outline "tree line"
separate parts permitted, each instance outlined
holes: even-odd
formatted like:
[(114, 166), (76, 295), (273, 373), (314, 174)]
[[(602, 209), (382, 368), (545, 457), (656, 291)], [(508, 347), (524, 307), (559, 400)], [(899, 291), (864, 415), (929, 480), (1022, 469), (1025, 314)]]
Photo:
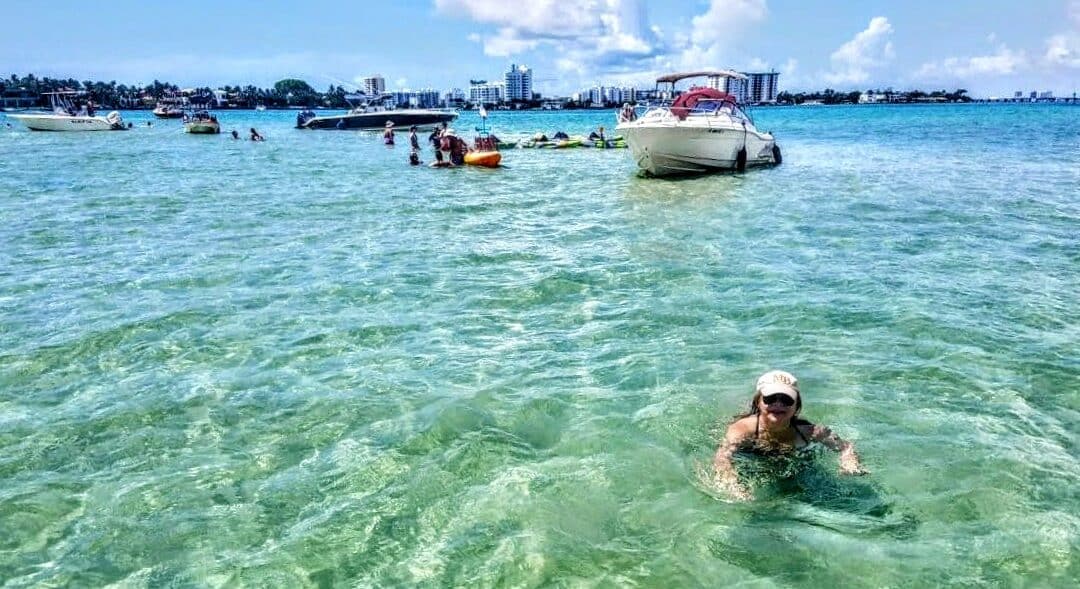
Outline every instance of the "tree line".
[[(103, 108), (151, 108), (161, 99), (181, 96), (181, 92), (195, 102), (209, 102), (213, 99), (215, 89), (204, 87), (181, 89), (178, 85), (157, 80), (145, 85), (128, 85), (114, 81), (104, 82), (98, 81), (40, 77), (30, 74), (21, 77), (13, 73), (10, 77), (0, 78), (0, 94), (27, 93), (39, 99), (38, 106), (48, 106), (42, 97), (41, 93), (68, 90), (85, 91), (95, 103)], [(260, 88), (253, 85), (224, 85), (217, 89), (224, 92), (228, 107), (253, 108), (260, 105), (270, 108), (326, 106), (336, 108), (346, 108), (348, 104), (344, 96), (350, 92), (341, 86), (330, 85), (326, 92), (318, 92), (306, 82), (298, 79), (284, 79), (275, 83), (272, 88)]]
[[(886, 98), (881, 101), (902, 103), (911, 102), (931, 101), (952, 102), (972, 102), (965, 89), (958, 89), (952, 92), (941, 90), (926, 92), (921, 90), (901, 91), (875, 89), (866, 91)], [(858, 103), (863, 91), (844, 92), (831, 89), (808, 93), (804, 92), (792, 93), (785, 91), (777, 94), (777, 104), (800, 104), (812, 101), (824, 104), (835, 104)]]

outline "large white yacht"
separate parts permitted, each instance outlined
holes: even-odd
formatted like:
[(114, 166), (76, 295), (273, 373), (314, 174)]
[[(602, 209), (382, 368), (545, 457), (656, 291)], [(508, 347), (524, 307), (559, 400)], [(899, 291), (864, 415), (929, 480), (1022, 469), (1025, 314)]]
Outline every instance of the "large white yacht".
[(72, 99), (82, 94), (76, 91), (61, 91), (44, 93), (49, 99), (52, 112), (13, 114), (7, 116), (19, 121), (31, 130), (40, 131), (94, 131), (121, 130), (126, 128), (119, 113), (115, 111), (110, 112), (106, 117), (95, 116), (89, 103), (80, 110), (76, 110)]
[[(740, 107), (735, 97), (713, 88), (696, 87), (681, 94), (670, 104), (649, 108), (639, 117), (630, 109), (621, 110), (616, 130), (624, 137), (637, 164), (647, 175), (660, 176), (727, 170), (741, 171), (750, 166), (779, 164), (781, 160), (780, 150), (771, 134), (758, 131), (750, 117)], [(706, 77), (746, 79), (744, 75), (729, 70), (672, 73), (657, 79), (657, 86), (670, 83), (672, 96), (677, 82), (689, 78)]]
[(385, 128), (387, 122), (391, 122), (398, 128), (408, 128), (415, 125), (421, 130), (434, 128), (442, 123), (451, 124), (458, 116), (457, 111), (446, 109), (412, 108), (398, 109), (389, 104), (391, 97), (387, 95), (373, 97), (360, 94), (345, 96), (352, 108), (345, 114), (319, 116), (311, 111), (303, 111), (297, 115), (296, 128), (319, 129), (380, 130)]

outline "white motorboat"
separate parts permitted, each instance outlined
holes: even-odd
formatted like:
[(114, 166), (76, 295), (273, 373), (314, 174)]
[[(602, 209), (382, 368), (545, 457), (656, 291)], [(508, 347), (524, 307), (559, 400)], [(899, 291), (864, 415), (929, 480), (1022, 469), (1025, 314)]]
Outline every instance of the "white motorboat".
[(52, 112), (16, 114), (9, 114), (8, 117), (18, 120), (30, 130), (39, 131), (95, 131), (122, 130), (126, 128), (118, 111), (113, 111), (104, 117), (94, 116), (92, 106), (89, 102), (80, 110), (76, 110), (72, 98), (83, 93), (72, 91), (61, 91), (44, 93), (49, 99)]
[(189, 115), (185, 114), (183, 119), (185, 131), (190, 134), (219, 134), (221, 126), (216, 116), (207, 111), (201, 110)]
[[(746, 167), (779, 164), (781, 160), (780, 150), (771, 134), (758, 131), (750, 117), (741, 108), (734, 97), (717, 89), (698, 87), (683, 93), (670, 104), (648, 108), (640, 118), (631, 109), (620, 111), (617, 132), (624, 136), (637, 165), (649, 176), (663, 176), (727, 170), (743, 171)], [(657, 79), (657, 85), (670, 82), (673, 95), (675, 83), (684, 79), (702, 77), (746, 79), (743, 75), (732, 71), (722, 70), (670, 74)]]
[(443, 123), (450, 124), (459, 116), (455, 110), (443, 109), (417, 108), (398, 109), (389, 104), (391, 97), (387, 95), (373, 98), (360, 94), (344, 96), (352, 107), (347, 113), (336, 115), (318, 116), (313, 112), (308, 110), (298, 113), (296, 127), (310, 129), (367, 130), (383, 130), (388, 122), (392, 122), (398, 129), (407, 129), (412, 126), (417, 126), (419, 130), (433, 129)]

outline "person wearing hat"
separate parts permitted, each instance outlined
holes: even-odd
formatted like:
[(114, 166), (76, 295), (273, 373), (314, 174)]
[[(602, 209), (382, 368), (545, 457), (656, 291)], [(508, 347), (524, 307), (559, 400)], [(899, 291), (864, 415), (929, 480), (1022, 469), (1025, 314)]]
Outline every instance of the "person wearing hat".
[(803, 405), (797, 379), (788, 372), (773, 370), (762, 375), (757, 381), (748, 412), (739, 416), (728, 426), (724, 440), (716, 451), (713, 462), (716, 483), (738, 499), (750, 499), (751, 495), (739, 479), (732, 463), (732, 456), (739, 451), (768, 455), (792, 454), (817, 442), (838, 453), (840, 474), (866, 474), (853, 445), (837, 436), (826, 427), (817, 425), (798, 417)]
[(385, 130), (383, 136), (384, 140), (384, 144), (390, 146), (394, 145), (394, 133), (393, 129), (394, 123), (391, 121), (387, 121), (385, 125)]

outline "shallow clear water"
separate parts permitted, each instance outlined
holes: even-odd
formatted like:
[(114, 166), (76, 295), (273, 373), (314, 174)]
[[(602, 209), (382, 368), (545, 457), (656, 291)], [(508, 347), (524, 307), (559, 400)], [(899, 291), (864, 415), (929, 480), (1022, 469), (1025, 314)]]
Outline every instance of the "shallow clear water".
[[(502, 170), (409, 168), (404, 134), (390, 150), (374, 134), (292, 130), (293, 112), (221, 113), (225, 129), (258, 127), (266, 143), (184, 135), (175, 120), (145, 125), (149, 113), (126, 113), (137, 127), (128, 133), (54, 134), (5, 129), (0, 139), (0, 576), (3, 586), (723, 586), (1070, 586), (1080, 574), (1080, 458), (1080, 111), (1075, 106), (966, 106), (760, 109), (757, 125), (777, 132), (786, 161), (778, 168), (673, 181), (638, 178), (626, 150), (507, 150)], [(805, 465), (747, 464), (758, 500), (740, 505), (716, 499), (698, 476), (728, 418), (745, 407), (756, 375), (775, 366), (800, 376), (808, 417), (855, 441), (872, 476), (840, 478), (827, 451)], [(493, 113), (501, 136), (614, 125), (610, 113)], [(466, 116), (454, 126), (464, 133), (477, 122)]]

